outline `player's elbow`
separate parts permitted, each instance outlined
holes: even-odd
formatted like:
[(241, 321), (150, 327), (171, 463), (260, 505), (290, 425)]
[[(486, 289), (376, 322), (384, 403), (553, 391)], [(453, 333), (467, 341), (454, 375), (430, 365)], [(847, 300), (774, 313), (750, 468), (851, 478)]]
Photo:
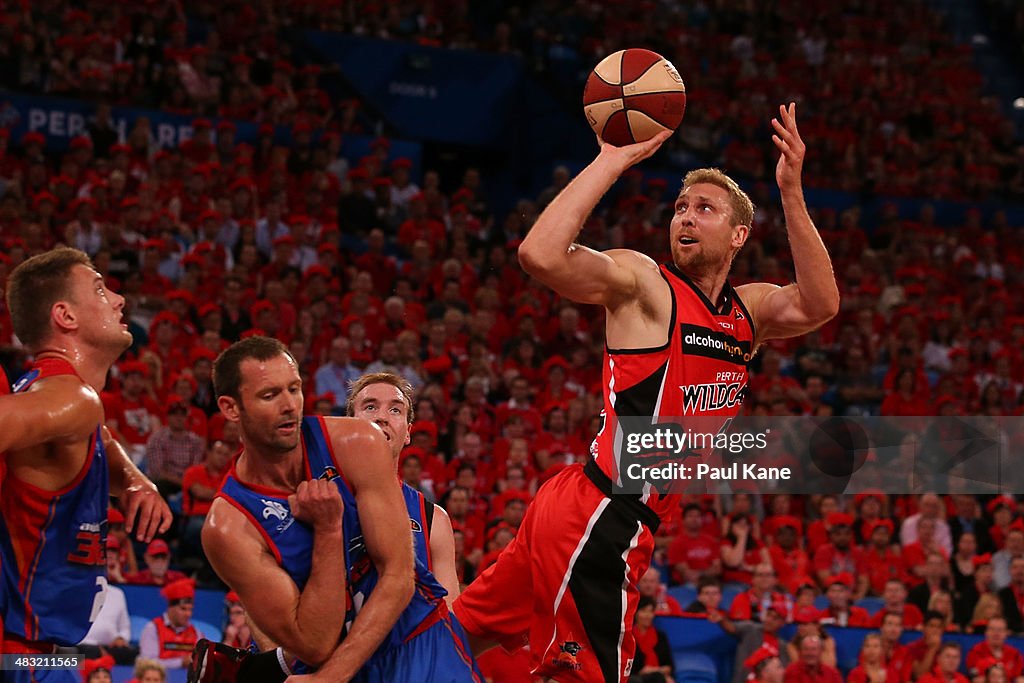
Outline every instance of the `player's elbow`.
[(564, 261), (565, 256), (552, 249), (531, 241), (527, 238), (519, 247), (517, 251), (518, 260), (523, 270), (531, 276), (538, 277), (556, 270), (561, 264), (560, 257)]
[(315, 668), (322, 666), (333, 654), (337, 646), (340, 639), (340, 634), (336, 634), (334, 638), (321, 637), (323, 638), (309, 639), (307, 635), (300, 639), (302, 642), (302, 649), (285, 648), (295, 653), (295, 656), (303, 662)]

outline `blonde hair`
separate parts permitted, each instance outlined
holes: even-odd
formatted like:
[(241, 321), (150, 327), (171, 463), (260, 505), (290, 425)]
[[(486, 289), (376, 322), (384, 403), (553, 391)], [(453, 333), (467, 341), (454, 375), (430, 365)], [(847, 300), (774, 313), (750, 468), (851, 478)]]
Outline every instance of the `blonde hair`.
[(166, 682), (167, 678), (166, 670), (164, 666), (155, 660), (144, 659), (140, 658), (136, 662), (134, 670), (134, 678), (141, 679), (146, 672), (155, 671), (160, 675), (162, 681)]
[[(974, 623), (981, 621), (986, 621), (995, 617), (1002, 617), (1003, 615), (1001, 602), (994, 593), (985, 593), (980, 596), (973, 612), (971, 622)], [(995, 608), (994, 612), (990, 611)]]
[(684, 192), (693, 185), (703, 183), (718, 186), (727, 192), (734, 225), (745, 225), (752, 228), (754, 212), (754, 206), (750, 198), (733, 179), (717, 168), (703, 168), (688, 172), (684, 178), (680, 193)]

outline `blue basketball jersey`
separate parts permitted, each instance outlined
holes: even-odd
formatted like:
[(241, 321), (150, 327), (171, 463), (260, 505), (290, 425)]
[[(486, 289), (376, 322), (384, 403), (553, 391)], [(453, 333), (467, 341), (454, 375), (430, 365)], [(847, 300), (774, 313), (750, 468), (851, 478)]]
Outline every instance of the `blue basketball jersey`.
[[(349, 629), (377, 583), (378, 575), (365, 546), (355, 497), (334, 456), (323, 417), (307, 417), (302, 420), (302, 444), (307, 478), (312, 479), (326, 479), (336, 483), (344, 503), (343, 527), (345, 542), (345, 561), (347, 569), (345, 631)], [(290, 492), (273, 490), (238, 481), (233, 465), (218, 495), (237, 508), (260, 530), (279, 563), (302, 590), (311, 571), (312, 529), (292, 517), (287, 498)], [(416, 588), (413, 598), (378, 650), (383, 651), (400, 644), (423, 630), (421, 626), (429, 620), (434, 621), (443, 609), (446, 592), (429, 571), (427, 562), (422, 561), (428, 551), (425, 545), (421, 552), (417, 543)], [(410, 515), (410, 523), (424, 528), (421, 503), (405, 496)]]
[[(105, 549), (109, 500), (109, 479), (107, 458), (98, 425), (89, 443), (86, 460), (75, 479), (61, 490), (47, 491), (18, 480), (8, 471), (0, 507), (0, 558), (2, 564), (4, 603), (4, 630), (8, 639), (72, 646), (80, 642), (99, 613), (105, 594), (106, 582)], [(72, 365), (58, 358), (36, 361), (31, 371), (15, 384), (15, 392), (27, 391), (38, 380), (59, 375), (77, 375)]]
[(402, 491), (409, 514), (417, 563), (422, 565), (432, 572), (433, 568), (429, 544), (429, 531), (430, 523), (427, 519), (426, 509), (428, 505), (422, 493), (402, 482)]

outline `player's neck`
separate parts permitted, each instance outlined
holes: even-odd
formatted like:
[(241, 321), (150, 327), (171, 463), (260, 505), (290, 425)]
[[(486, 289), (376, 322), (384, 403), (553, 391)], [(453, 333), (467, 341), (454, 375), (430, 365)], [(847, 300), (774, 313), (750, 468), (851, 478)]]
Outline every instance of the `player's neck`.
[(728, 277), (730, 268), (728, 264), (722, 268), (714, 271), (706, 270), (697, 271), (680, 269), (707, 298), (717, 310), (721, 303), (721, 295)]
[(46, 347), (38, 351), (35, 355), (36, 360), (51, 359), (61, 359), (70, 363), (80, 377), (97, 392), (102, 391), (106, 383), (107, 373), (113, 361), (101, 360), (95, 357), (97, 354), (85, 350), (72, 343), (58, 343)]
[(246, 483), (280, 490), (293, 491), (305, 478), (305, 470), (303, 461), (301, 444), (286, 454), (276, 454), (264, 453), (243, 442), (244, 447), (235, 467), (239, 478)]

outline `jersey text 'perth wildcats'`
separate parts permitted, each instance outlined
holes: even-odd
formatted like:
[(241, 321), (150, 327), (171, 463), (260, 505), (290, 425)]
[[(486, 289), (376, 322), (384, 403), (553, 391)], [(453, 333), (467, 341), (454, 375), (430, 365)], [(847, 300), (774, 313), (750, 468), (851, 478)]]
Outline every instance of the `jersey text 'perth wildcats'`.
[[(751, 317), (731, 286), (726, 282), (720, 307), (716, 308), (696, 286), (672, 264), (661, 265), (661, 273), (672, 290), (672, 312), (667, 342), (663, 346), (640, 349), (606, 349), (603, 370), (605, 396), (603, 425), (591, 449), (598, 467), (617, 485), (622, 485), (623, 453), (623, 434), (616, 421), (620, 418), (667, 418), (705, 417), (722, 419), (722, 425), (738, 413), (747, 391), (748, 367), (754, 348), (754, 329)], [(677, 506), (677, 496), (648, 492), (643, 501), (663, 519), (670, 517)], [(714, 421), (700, 420), (701, 432)]]

